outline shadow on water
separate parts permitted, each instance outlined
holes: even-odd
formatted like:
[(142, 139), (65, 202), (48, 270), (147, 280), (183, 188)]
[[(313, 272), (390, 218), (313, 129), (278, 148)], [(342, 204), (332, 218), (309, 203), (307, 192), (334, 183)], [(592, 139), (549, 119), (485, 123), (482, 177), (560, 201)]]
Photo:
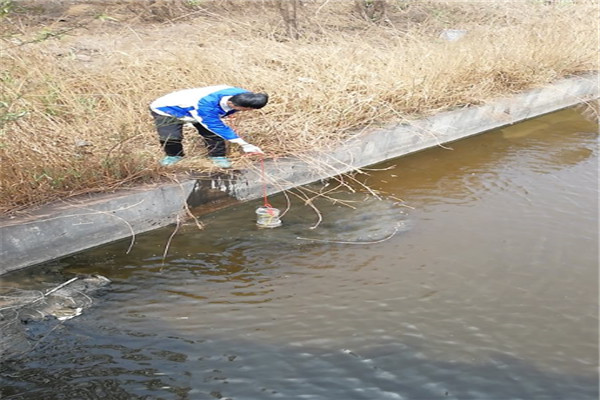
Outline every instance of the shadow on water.
[[(392, 237), (409, 231), (413, 225), (408, 210), (397, 201), (386, 199), (379, 199), (364, 193), (351, 193), (341, 191), (329, 194), (335, 200), (318, 198), (313, 201), (314, 206), (323, 214), (321, 220), (313, 207), (306, 206), (296, 199), (292, 199), (290, 209), (283, 217), (283, 227), (268, 229), (257, 227), (255, 210), (261, 203), (245, 203), (212, 213), (200, 218), (204, 228), (200, 230), (195, 223), (189, 221), (179, 227), (172, 226), (137, 236), (130, 252), (126, 254), (132, 239), (127, 239), (46, 264), (34, 274), (19, 272), (7, 274), (9, 280), (16, 275), (19, 285), (37, 289), (51, 285), (43, 283), (66, 279), (65, 272), (84, 273), (89, 265), (94, 265), (94, 272), (115, 279), (128, 279), (143, 271), (165, 272), (182, 268), (195, 275), (218, 276), (225, 275), (242, 277), (236, 274), (242, 271), (257, 271), (254, 254), (262, 260), (272, 257), (280, 258), (297, 251), (319, 248), (328, 250), (327, 244), (336, 245), (340, 240), (344, 243), (367, 244), (384, 241)], [(281, 211), (286, 205), (281, 204)]]
[[(598, 398), (597, 378), (541, 370), (520, 359), (504, 354), (489, 353), (487, 362), (469, 363), (427, 359), (419, 349), (406, 342), (379, 343), (356, 352), (339, 343), (338, 348), (279, 346), (237, 338), (233, 341), (207, 335), (187, 338), (159, 327), (154, 333), (126, 331), (112, 327), (97, 327), (90, 323), (91, 315), (76, 323), (69, 323), (42, 347), (22, 359), (2, 362), (0, 395), (6, 400), (101, 399), (286, 399), (449, 399), (563, 399), (567, 393), (570, 400), (589, 400)], [(69, 335), (70, 341), (61, 340), (62, 335)]]

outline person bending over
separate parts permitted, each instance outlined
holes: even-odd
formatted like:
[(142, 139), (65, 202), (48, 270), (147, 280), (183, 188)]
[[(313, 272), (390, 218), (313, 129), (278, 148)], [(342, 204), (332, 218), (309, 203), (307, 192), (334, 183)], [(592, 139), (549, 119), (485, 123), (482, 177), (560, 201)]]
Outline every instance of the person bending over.
[(160, 142), (166, 155), (160, 162), (163, 166), (172, 165), (182, 160), (184, 153), (182, 142), (183, 138), (183, 124), (192, 123), (207, 144), (208, 155), (215, 165), (222, 168), (231, 168), (231, 162), (226, 156), (226, 141), (240, 145), (245, 153), (263, 153), (260, 148), (246, 142), (237, 135), (234, 130), (225, 124), (221, 119), (236, 112), (263, 108), (268, 103), (268, 95), (264, 93), (254, 93), (241, 88), (223, 85), (186, 89), (170, 93), (155, 100), (150, 104), (151, 113), (154, 119)]

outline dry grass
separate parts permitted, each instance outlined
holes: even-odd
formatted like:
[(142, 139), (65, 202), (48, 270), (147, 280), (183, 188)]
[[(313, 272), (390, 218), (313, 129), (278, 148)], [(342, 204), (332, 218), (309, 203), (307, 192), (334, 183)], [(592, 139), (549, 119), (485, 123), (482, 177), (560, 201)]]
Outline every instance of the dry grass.
[[(236, 123), (243, 138), (262, 147), (270, 157), (300, 155), (310, 150), (326, 150), (366, 128), (392, 121), (407, 120), (457, 106), (482, 103), (495, 97), (544, 85), (563, 77), (598, 70), (597, 7), (591, 2), (545, 6), (538, 2), (502, 3), (466, 3), (400, 2), (388, 8), (387, 19), (374, 23), (359, 19), (348, 1), (305, 1), (299, 16), (300, 40), (290, 40), (276, 8), (268, 1), (231, 2), (219, 1), (202, 2), (203, 7), (190, 7), (172, 0), (170, 8), (149, 8), (144, 1), (104, 2), (103, 9), (89, 1), (88, 8), (65, 8), (32, 16), (31, 10), (6, 15), (11, 31), (5, 31), (1, 49), (0, 152), (2, 158), (0, 210), (9, 212), (77, 194), (102, 191), (163, 178), (166, 172), (155, 163), (161, 154), (147, 108), (152, 99), (176, 89), (222, 83), (270, 93), (272, 102), (263, 111), (241, 114)], [(191, 130), (186, 138), (187, 153), (193, 156), (181, 167), (208, 168), (201, 158), (203, 148)], [(455, 43), (438, 39), (441, 28), (469, 29), (468, 35)], [(237, 148), (230, 149), (234, 158), (241, 158)]]

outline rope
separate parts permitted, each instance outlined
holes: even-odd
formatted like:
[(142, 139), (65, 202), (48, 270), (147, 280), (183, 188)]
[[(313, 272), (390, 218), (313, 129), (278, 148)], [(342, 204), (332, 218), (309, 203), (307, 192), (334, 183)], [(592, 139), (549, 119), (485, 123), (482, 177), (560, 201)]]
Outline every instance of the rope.
[(274, 209), (268, 200), (267, 187), (266, 175), (265, 170), (265, 166), (264, 155), (261, 155), (260, 161), (261, 165), (261, 178), (263, 187), (263, 191), (264, 207), (268, 209), (269, 214), (274, 215), (275, 212)]
[[(276, 212), (273, 206), (269, 203), (268, 199), (267, 190), (267, 182), (266, 178), (264, 154), (260, 154), (261, 174), (261, 178), (263, 189), (263, 196), (264, 206), (267, 210), (269, 214), (274, 215)], [(236, 132), (236, 134), (241, 137), (238, 131), (238, 122), (239, 122), (237, 114), (231, 114), (233, 115), (227, 116), (230, 127)]]

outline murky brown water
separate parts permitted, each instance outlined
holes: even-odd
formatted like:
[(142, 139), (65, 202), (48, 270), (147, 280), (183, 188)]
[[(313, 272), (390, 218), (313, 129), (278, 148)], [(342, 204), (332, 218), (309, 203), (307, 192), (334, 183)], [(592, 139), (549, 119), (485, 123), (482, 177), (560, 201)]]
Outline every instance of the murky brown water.
[[(203, 217), (204, 231), (186, 224), (173, 239), (164, 266), (161, 258), (173, 227), (140, 236), (130, 254), (125, 254), (129, 241), (104, 247), (36, 269), (6, 276), (3, 285), (51, 286), (78, 273), (101, 273), (114, 281), (111, 290), (82, 315), (63, 324), (20, 360), (3, 362), (0, 395), (8, 399), (470, 399), (598, 399), (598, 128), (571, 109), (452, 144), (452, 150), (433, 149), (377, 166), (365, 179), (370, 188), (379, 191), (383, 200), (341, 189), (330, 195), (351, 202), (355, 209), (323, 200), (316, 203), (324, 221), (313, 230), (319, 215), (292, 196), (292, 209), (282, 218), (284, 226), (271, 230), (257, 230), (253, 211), (261, 202), (245, 204)], [(284, 196), (271, 198), (275, 207), (286, 208)]]

